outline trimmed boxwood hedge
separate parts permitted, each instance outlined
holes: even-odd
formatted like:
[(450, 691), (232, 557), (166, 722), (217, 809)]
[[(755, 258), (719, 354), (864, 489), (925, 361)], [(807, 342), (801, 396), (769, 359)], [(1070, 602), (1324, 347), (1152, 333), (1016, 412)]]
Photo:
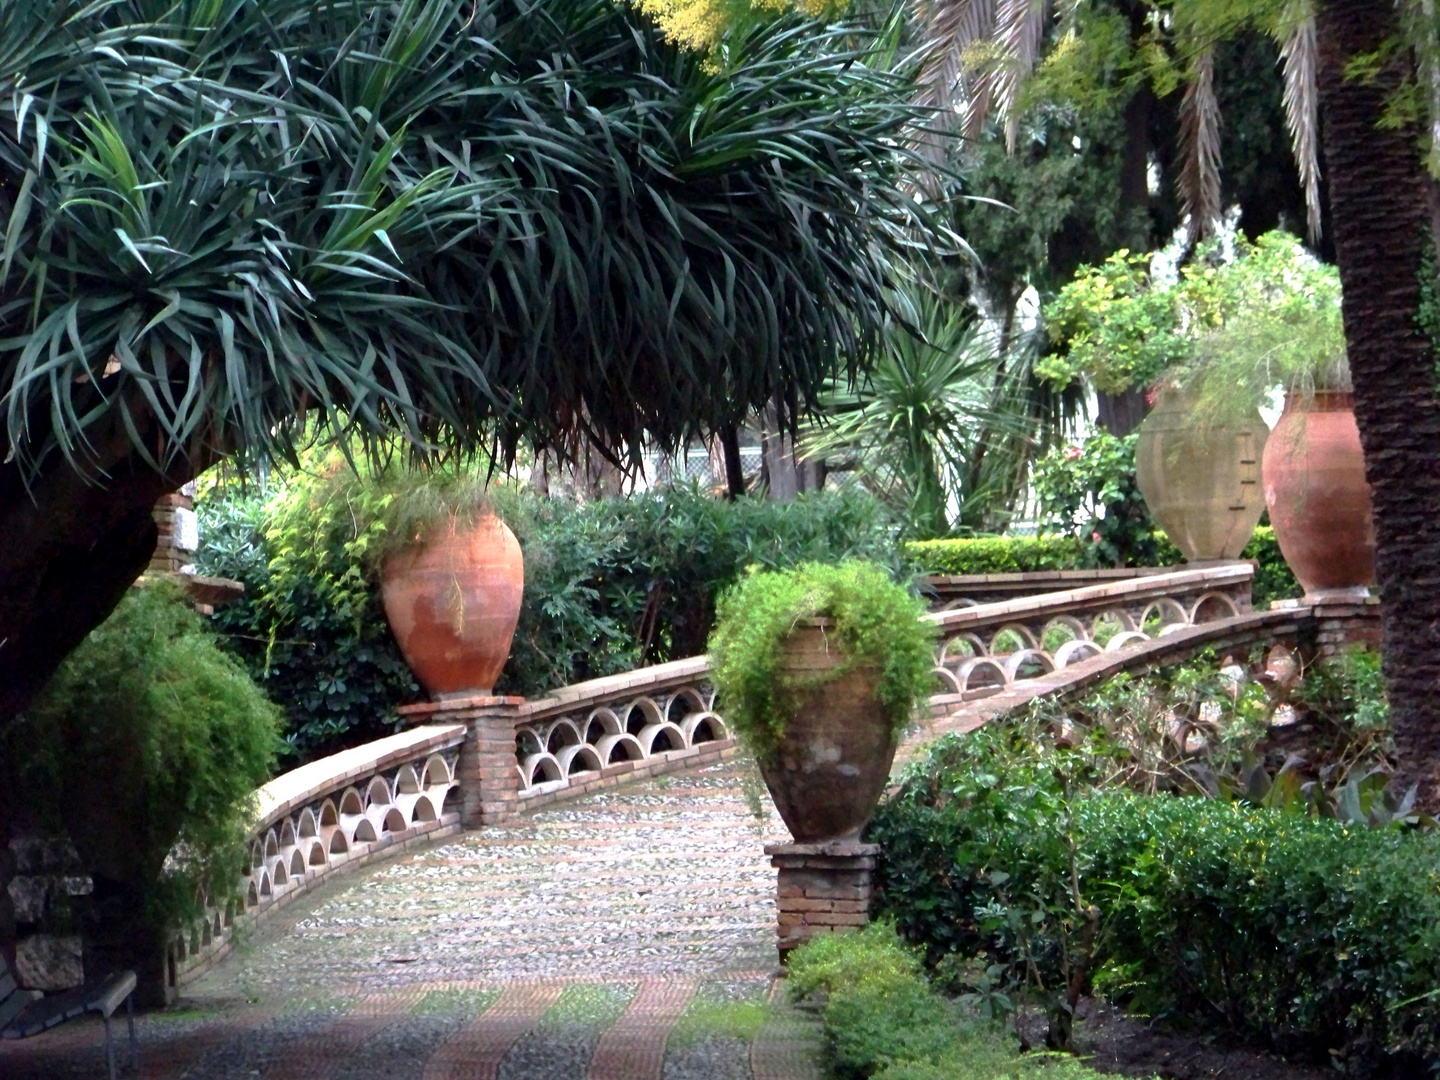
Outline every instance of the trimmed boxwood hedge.
[[(1090, 546), (1078, 537), (984, 537), (909, 542), (903, 545), (907, 557), (919, 573), (953, 575), (971, 575), (1079, 569), (1093, 567)], [(1257, 567), (1252, 596), (1254, 604), (1260, 608), (1268, 607), (1273, 600), (1300, 596), (1303, 591), (1281, 555), (1272, 527), (1260, 526), (1242, 552), (1242, 558), (1256, 560)], [(1164, 558), (1177, 565), (1184, 559), (1162, 533), (1156, 533)]]

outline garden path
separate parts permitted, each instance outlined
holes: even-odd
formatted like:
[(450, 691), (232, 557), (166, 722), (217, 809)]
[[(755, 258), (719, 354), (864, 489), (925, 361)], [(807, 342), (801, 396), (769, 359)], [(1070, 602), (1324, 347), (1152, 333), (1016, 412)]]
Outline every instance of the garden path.
[[(774, 875), (761, 846), (787, 836), (773, 815), (762, 825), (747, 810), (743, 767), (729, 764), (607, 792), (535, 814), (517, 827), (473, 831), (322, 887), (273, 920), (185, 990), (180, 1007), (140, 1018), (141, 1076), (169, 1080), (461, 1080), (816, 1080), (814, 1025), (770, 1000), (774, 995)], [(79, 1022), (35, 1039), (0, 1045), (0, 1075), (9, 1080), (104, 1076), (102, 1031), (97, 1023)]]

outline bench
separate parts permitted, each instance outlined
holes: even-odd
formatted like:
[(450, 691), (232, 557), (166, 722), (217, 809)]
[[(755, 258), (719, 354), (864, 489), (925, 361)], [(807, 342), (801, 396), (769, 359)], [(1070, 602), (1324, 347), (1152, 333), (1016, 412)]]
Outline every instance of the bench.
[(74, 989), (37, 999), (19, 988), (4, 958), (0, 954), (0, 1038), (19, 1039), (34, 1035), (89, 1012), (98, 1012), (104, 1019), (107, 1063), (110, 1080), (116, 1080), (116, 1067), (111, 1024), (111, 1018), (122, 1003), (126, 1006), (130, 1045), (130, 1065), (138, 1069), (138, 1050), (134, 1022), (133, 995), (136, 985), (136, 977), (133, 971), (124, 971)]

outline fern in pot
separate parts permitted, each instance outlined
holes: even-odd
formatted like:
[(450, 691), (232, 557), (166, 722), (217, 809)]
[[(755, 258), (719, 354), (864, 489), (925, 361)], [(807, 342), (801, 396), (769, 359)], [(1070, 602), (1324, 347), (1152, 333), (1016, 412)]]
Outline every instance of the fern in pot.
[(812, 563), (784, 572), (752, 572), (722, 597), (709, 646), (714, 679), (727, 725), (752, 751), (779, 813), (798, 843), (856, 838), (869, 819), (886, 784), (900, 734), (920, 704), (934, 691), (934, 634), (920, 601), (875, 564), (853, 561), (834, 566)]

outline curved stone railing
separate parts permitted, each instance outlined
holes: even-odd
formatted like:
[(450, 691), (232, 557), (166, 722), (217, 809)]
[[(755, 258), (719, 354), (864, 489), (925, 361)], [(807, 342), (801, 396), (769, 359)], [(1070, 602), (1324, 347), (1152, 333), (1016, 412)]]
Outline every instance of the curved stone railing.
[(1200, 624), (1234, 617), (1249, 612), (1253, 567), (1248, 563), (1230, 563), (1212, 567), (1155, 574), (1001, 602), (940, 611), (929, 616), (941, 633), (935, 674), (944, 690), (931, 701), (934, 709), (990, 695), (1107, 652), (1112, 653)]
[(250, 837), (248, 865), (234, 901), (207, 910), (206, 918), (171, 944), (168, 979), (173, 987), (190, 981), (228, 951), (236, 928), (248, 925), (314, 887), (331, 874), (354, 869), (424, 841), (455, 832), (461, 829), (457, 761), (467, 731), (463, 725), (434, 725), (417, 728), (315, 761), (277, 777), (256, 792), (257, 818)]
[[(217, 909), (170, 949), (170, 982), (182, 986), (229, 949), (235, 931), (282, 907), (328, 877), (472, 825), (507, 824), (516, 815), (631, 779), (702, 767), (733, 755), (736, 745), (722, 717), (715, 712), (708, 658), (701, 656), (573, 685), (536, 700), (485, 697), (404, 707), (401, 712), (425, 725), (303, 766), (271, 781), (257, 793), (258, 815), (239, 898)], [(1230, 565), (1149, 575), (928, 615), (938, 629), (937, 674), (945, 689), (931, 699), (927, 732), (974, 725), (970, 712), (1070, 686), (1118, 664), (1140, 663), (1157, 645), (1198, 651), (1248, 611), (1252, 566)], [(1265, 626), (1303, 617), (1293, 613), (1264, 613)]]
[(713, 711), (714, 691), (710, 683), (708, 658), (699, 656), (566, 687), (552, 695), (519, 705), (514, 717), (521, 808), (533, 808), (617, 782), (629, 774), (651, 775), (711, 763), (734, 746), (723, 719)]

